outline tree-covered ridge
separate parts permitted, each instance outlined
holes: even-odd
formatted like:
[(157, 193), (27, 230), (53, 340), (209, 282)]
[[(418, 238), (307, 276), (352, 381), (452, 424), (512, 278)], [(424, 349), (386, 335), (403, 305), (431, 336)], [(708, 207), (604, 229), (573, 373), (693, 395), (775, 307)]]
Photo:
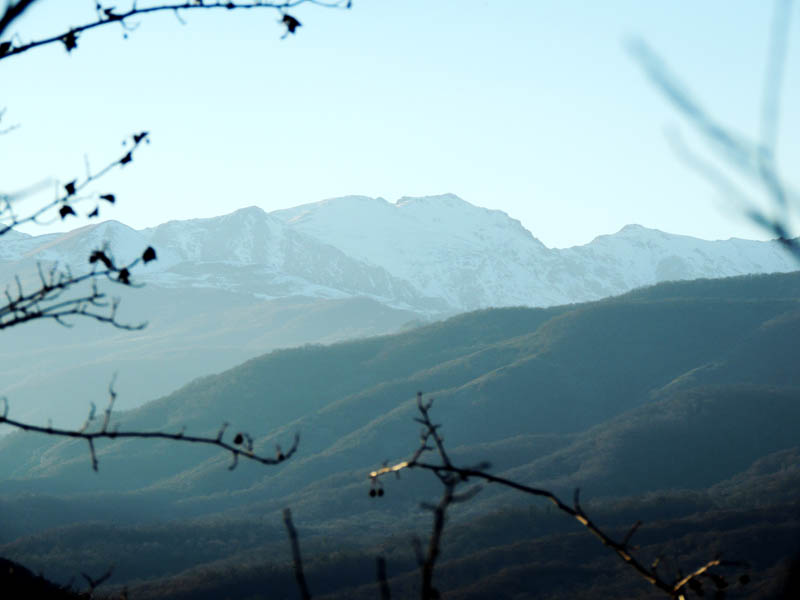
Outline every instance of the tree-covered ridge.
[[(185, 585), (200, 595), (203, 569), (233, 568), (245, 590), (250, 580), (265, 583), (264, 563), (286, 558), (279, 510), (291, 505), (308, 555), (309, 578), (318, 573), (317, 591), (372, 584), (372, 577), (363, 578), (351, 553), (323, 559), (341, 545), (358, 554), (408, 531), (425, 531), (418, 503), (436, 493), (436, 485), (415, 472), (389, 487), (378, 503), (368, 497), (367, 472), (385, 460), (403, 459), (414, 447), (413, 393), (422, 388), (437, 398), (437, 415), (455, 460), (462, 464), (490, 460), (493, 473), (566, 492), (579, 485), (588, 502), (630, 495), (626, 510), (616, 507), (619, 520), (714, 519), (715, 511), (762, 511), (764, 532), (783, 525), (798, 490), (796, 424), (800, 421), (799, 384), (791, 350), (800, 325), (800, 273), (664, 284), (605, 301), (545, 309), (510, 308), (478, 311), (392, 336), (272, 352), (219, 375), (208, 376), (139, 409), (116, 415), (124, 427), (214, 432), (224, 418), (232, 427), (269, 432), (254, 443), (264, 451), (300, 431), (301, 448), (291, 461), (268, 471), (243, 465), (229, 473), (228, 458), (191, 447), (115, 442), (98, 446), (99, 474), (92, 478), (85, 444), (12, 434), (0, 440), (4, 515), (28, 515), (10, 522), (0, 553), (46, 569), (53, 577), (66, 578), (81, 563), (98, 567), (110, 556), (119, 556), (118, 582), (187, 573), (162, 585)], [(509, 492), (490, 487), (453, 511), (454, 525), (521, 503)], [(471, 544), (446, 542), (443, 575), (470, 552), (487, 553), (501, 530), (488, 527)], [(186, 548), (156, 543), (146, 561), (140, 549), (161, 535), (185, 538)], [(536, 540), (550, 525), (514, 540), (489, 561), (501, 561), (523, 540)], [(714, 538), (698, 531), (691, 546), (700, 557), (701, 544)], [(465, 594), (482, 580), (480, 576), (457, 586)], [(654, 505), (641, 494), (662, 495), (667, 503)], [(114, 521), (117, 526), (80, 524), (96, 519)], [(413, 560), (396, 556), (412, 577)], [(174, 520), (152, 529), (153, 518)], [(343, 569), (341, 579), (323, 564)], [(531, 567), (539, 574), (539, 562), (530, 557)], [(777, 558), (763, 568), (779, 569)], [(780, 556), (792, 553), (787, 540)], [(744, 540), (745, 530), (729, 535)]]

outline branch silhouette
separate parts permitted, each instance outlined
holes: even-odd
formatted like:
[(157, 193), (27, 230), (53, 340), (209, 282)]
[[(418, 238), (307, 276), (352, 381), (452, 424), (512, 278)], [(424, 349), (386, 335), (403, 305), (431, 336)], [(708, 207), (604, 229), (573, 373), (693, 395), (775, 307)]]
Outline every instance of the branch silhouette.
[(376, 559), (376, 567), (377, 573), (376, 575), (378, 582), (380, 592), (381, 600), (391, 600), (391, 593), (387, 578), (386, 563), (384, 556), (378, 556)]
[(291, 546), (293, 563), (293, 569), (296, 581), (302, 600), (311, 600), (311, 595), (304, 574), (298, 535), (293, 523), (290, 509), (286, 507), (283, 511), (283, 519)]
[[(18, 125), (12, 125), (0, 129), (0, 135), (5, 135), (18, 128)], [(7, 109), (3, 107), (0, 111), (0, 122), (2, 122), (4, 116)]]
[[(0, 18), (0, 36), (4, 33), (6, 29), (32, 5), (38, 0), (19, 0), (16, 2), (9, 2), (7, 5), (5, 10)], [(2, 53), (4, 46), (0, 44), (0, 53)]]
[[(71, 216), (78, 216), (73, 207), (76, 203), (91, 199), (101, 200), (113, 205), (116, 200), (115, 195), (110, 193), (98, 195), (80, 195), (88, 186), (104, 176), (117, 167), (122, 167), (132, 162), (135, 153), (142, 143), (149, 143), (149, 132), (143, 131), (131, 136), (132, 144), (120, 158), (114, 160), (98, 171), (93, 173), (87, 169), (86, 177), (79, 179), (74, 179), (62, 186), (64, 190), (54, 199), (45, 203), (25, 216), (18, 216), (15, 210), (15, 203), (37, 191), (44, 185), (35, 185), (17, 192), (0, 194), (0, 236), (25, 223), (40, 223), (40, 218), (50, 211), (58, 207), (59, 216), (62, 221)], [(92, 218), (99, 218), (99, 206), (95, 206), (93, 210), (85, 216)]]
[[(267, 9), (275, 10), (282, 14), (281, 22), (287, 29), (283, 37), (294, 33), (301, 24), (296, 18), (284, 12), (303, 4), (311, 4), (328, 8), (351, 8), (352, 0), (291, 0), (283, 2), (268, 2), (256, 0), (252, 3), (193, 0), (176, 3), (166, 3), (153, 6), (140, 8), (133, 2), (128, 10), (118, 12), (114, 6), (106, 7), (98, 2), (96, 6), (97, 20), (80, 26), (74, 27), (60, 34), (28, 42), (15, 44), (10, 41), (0, 42), (0, 60), (46, 45), (62, 43), (68, 52), (76, 49), (79, 36), (87, 31), (115, 23), (119, 24), (127, 31), (134, 29), (126, 22), (133, 17), (168, 11), (175, 13), (180, 21), (180, 11), (212, 10), (216, 9), (229, 10), (244, 10)], [(13, 22), (29, 7), (38, 0), (21, 0), (8, 6), (0, 20), (0, 37)]]
[[(38, 283), (24, 283), (18, 275), (4, 291), (5, 302), (0, 305), (0, 330), (37, 320), (48, 319), (71, 328), (73, 317), (84, 317), (122, 329), (141, 330), (147, 323), (129, 324), (117, 320), (118, 301), (99, 289), (98, 282), (106, 279), (113, 284), (138, 287), (131, 279), (134, 268), (157, 259), (155, 248), (148, 246), (138, 258), (124, 264), (115, 262), (111, 249), (106, 245), (91, 251), (88, 257), (89, 271), (76, 274), (68, 267), (37, 265)], [(281, 26), (286, 28), (282, 38), (295, 33), (302, 23), (287, 11), (303, 4), (332, 8), (350, 8), (352, 0), (289, 0), (281, 2), (254, 0), (249, 2), (192, 0), (170, 3), (150, 2), (151, 6), (140, 7), (132, 0), (127, 10), (95, 3), (96, 19), (53, 36), (27, 41), (12, 30), (18, 20), (38, 0), (7, 0), (0, 12), (0, 61), (40, 47), (61, 43), (69, 54), (77, 48), (79, 40), (85, 32), (118, 23), (126, 34), (138, 26), (137, 17), (169, 11), (182, 23), (182, 12), (201, 10), (246, 10), (265, 9), (277, 11)], [(226, 437), (228, 423), (223, 423), (215, 436), (186, 435), (183, 430), (179, 432), (125, 430), (110, 422), (116, 395), (112, 381), (109, 387), (109, 403), (99, 419), (94, 403), (83, 426), (77, 429), (65, 429), (38, 425), (9, 417), (9, 405), (6, 398), (0, 398), (0, 423), (24, 431), (59, 437), (85, 440), (88, 446), (92, 470), (100, 470), (96, 444), (101, 439), (133, 438), (197, 444), (216, 447), (231, 455), (230, 470), (234, 470), (242, 459), (269, 466), (279, 464), (291, 458), (299, 447), (299, 434), (295, 435), (290, 447), (284, 451), (279, 445), (271, 456), (257, 451), (252, 436), (245, 431)], [(95, 205), (82, 216), (97, 219), (102, 203), (114, 204), (117, 200), (113, 193), (90, 193), (88, 188), (115, 169), (130, 164), (141, 145), (149, 142), (149, 132), (143, 131), (131, 136), (132, 143), (126, 139), (124, 154), (94, 173), (87, 163), (85, 176), (58, 186), (54, 198), (32, 207), (27, 203), (32, 196), (52, 186), (52, 180), (46, 180), (16, 191), (0, 191), (0, 237), (25, 224), (43, 224), (78, 216), (78, 206), (93, 200)], [(292, 543), (298, 580), (305, 597), (310, 597), (304, 580), (297, 536), (287, 508), (285, 519)], [(110, 569), (97, 579), (82, 573), (89, 586), (88, 592), (80, 596), (92, 597), (94, 591), (112, 575)], [(0, 128), (0, 136), (11, 132), (17, 125)], [(3, 107), (0, 111), (0, 122), (5, 114)]]
[(95, 591), (103, 584), (110, 579), (113, 573), (113, 567), (109, 567), (102, 575), (97, 578), (92, 577), (86, 573), (82, 572), (81, 575), (86, 580), (88, 587), (85, 594), (88, 598), (92, 598)]
[[(37, 263), (40, 286), (32, 291), (26, 293), (19, 277), (15, 277), (15, 288), (7, 287), (4, 293), (6, 304), (0, 306), (0, 331), (29, 321), (51, 319), (63, 326), (72, 327), (71, 323), (65, 320), (66, 317), (85, 317), (126, 330), (142, 330), (147, 323), (129, 324), (117, 320), (118, 298), (110, 298), (97, 287), (97, 278), (105, 277), (111, 282), (134, 287), (131, 281), (131, 270), (139, 264), (155, 259), (155, 251), (149, 246), (141, 256), (123, 266), (116, 265), (106, 250), (95, 250), (90, 256), (89, 261), (93, 266), (92, 270), (81, 275), (73, 275), (69, 269), (61, 270), (55, 265), (45, 272), (40, 263)], [(86, 292), (73, 297), (63, 298), (65, 292), (84, 282), (89, 282), (91, 288)], [(97, 269), (97, 263), (102, 263), (105, 268)]]
[(230, 453), (232, 460), (228, 470), (234, 470), (238, 465), (240, 457), (265, 465), (277, 465), (291, 458), (297, 450), (299, 443), (299, 434), (295, 435), (291, 447), (284, 452), (278, 444), (274, 456), (261, 455), (255, 451), (253, 438), (246, 432), (237, 432), (230, 442), (223, 439), (229, 424), (224, 422), (214, 437), (186, 435), (184, 431), (176, 432), (122, 430), (116, 427), (110, 427), (113, 407), (117, 395), (112, 382), (109, 386), (109, 402), (103, 414), (99, 429), (90, 431), (90, 426), (97, 420), (96, 407), (93, 402), (88, 417), (81, 428), (75, 430), (54, 428), (50, 426), (39, 426), (9, 418), (9, 405), (6, 397), (1, 398), (4, 410), (0, 414), (0, 425), (5, 424), (24, 431), (40, 433), (53, 436), (87, 440), (93, 471), (98, 471), (99, 463), (95, 448), (95, 441), (99, 439), (121, 439), (125, 438), (144, 439), (159, 439), (185, 443), (191, 443), (218, 447)]
[[(4, 292), (5, 304), (0, 305), (0, 330), (34, 320), (51, 319), (64, 326), (72, 326), (65, 317), (85, 317), (108, 324), (120, 329), (141, 330), (147, 323), (127, 324), (117, 320), (118, 299), (112, 299), (98, 288), (97, 281), (101, 277), (115, 283), (132, 287), (131, 274), (134, 267), (157, 259), (155, 248), (147, 246), (140, 257), (119, 266), (114, 260), (111, 251), (106, 247), (94, 250), (88, 257), (90, 270), (76, 276), (69, 267), (62, 268), (55, 264), (46, 270), (37, 262), (39, 284), (34, 290), (27, 290), (17, 275), (13, 285), (7, 286)], [(148, 143), (148, 131), (131, 135), (132, 144), (122, 156), (94, 173), (88, 170), (84, 179), (74, 179), (63, 186), (63, 192), (54, 199), (23, 217), (15, 212), (14, 203), (34, 192), (35, 188), (11, 194), (0, 195), (0, 237), (23, 223), (39, 223), (42, 216), (57, 207), (61, 220), (76, 215), (74, 207), (79, 202), (93, 198), (112, 204), (116, 201), (114, 194), (108, 193), (97, 196), (81, 194), (87, 187), (117, 167), (122, 167), (132, 161), (134, 154), (142, 143)], [(84, 283), (90, 283), (89, 289), (71, 298), (64, 295)], [(99, 205), (85, 216), (95, 218), (99, 216)]]
[[(455, 493), (457, 486), (475, 480), (498, 484), (531, 495), (546, 498), (561, 511), (572, 517), (614, 552), (640, 576), (666, 595), (676, 600), (685, 600), (688, 589), (695, 590), (697, 586), (702, 586), (701, 577), (709, 578), (716, 587), (718, 592), (723, 594), (728, 584), (724, 577), (709, 570), (718, 567), (747, 567), (745, 562), (724, 560), (718, 556), (699, 566), (687, 575), (669, 579), (658, 571), (659, 559), (648, 565), (633, 554), (635, 547), (631, 545), (632, 538), (642, 523), (638, 520), (621, 540), (614, 539), (589, 518), (580, 503), (580, 491), (576, 488), (571, 506), (551, 491), (530, 486), (488, 473), (486, 463), (472, 467), (456, 467), (450, 460), (445, 450), (443, 439), (439, 433), (441, 425), (433, 423), (430, 414), (434, 399), (423, 400), (422, 392), (417, 393), (417, 408), (420, 416), (414, 419), (423, 426), (419, 446), (408, 460), (385, 466), (369, 473), (371, 484), (370, 496), (384, 496), (381, 478), (393, 473), (397, 474), (406, 469), (420, 469), (432, 472), (445, 487), (439, 502), (436, 506), (423, 505), (434, 513), (432, 529), (426, 554), (419, 557), (422, 580), (421, 595), (422, 600), (433, 600), (441, 596), (431, 582), (438, 557), (447, 509), (453, 503), (467, 501), (480, 491), (480, 486), (475, 486), (460, 494)], [(438, 454), (439, 462), (425, 461), (424, 457), (432, 453)]]

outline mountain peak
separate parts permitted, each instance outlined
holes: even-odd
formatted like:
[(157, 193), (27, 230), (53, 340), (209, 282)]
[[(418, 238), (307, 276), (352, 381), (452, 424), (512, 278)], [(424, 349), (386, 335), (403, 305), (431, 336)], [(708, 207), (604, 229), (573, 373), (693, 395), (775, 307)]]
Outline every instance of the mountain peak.
[(455, 194), (449, 193), (439, 195), (423, 196), (415, 197), (405, 196), (397, 200), (395, 204), (399, 207), (403, 206), (418, 205), (439, 206), (456, 207), (465, 206), (475, 207)]
[(660, 230), (649, 228), (639, 224), (627, 224), (620, 229), (617, 234), (629, 233), (627, 234), (636, 233), (654, 232), (663, 233)]
[(270, 212), (269, 215), (288, 224), (294, 224), (323, 215), (327, 218), (353, 220), (357, 214), (359, 219), (363, 219), (369, 214), (379, 214), (387, 208), (394, 208), (391, 204), (381, 197), (376, 198), (360, 195), (350, 195), (325, 199), (316, 202), (308, 203), (285, 209), (281, 209)]
[(326, 297), (364, 295), (426, 311), (463, 310), (506, 305), (550, 305), (597, 299), (661, 281), (792, 270), (798, 267), (778, 245), (755, 242), (711, 242), (664, 232), (637, 224), (627, 224), (614, 234), (596, 237), (589, 245), (550, 251), (518, 221), (502, 211), (477, 206), (451, 193), (401, 198), (395, 202), (361, 195), (337, 197), (267, 213), (257, 206), (247, 206), (223, 216), (171, 222), (137, 232), (115, 221), (94, 224), (69, 233), (19, 239), (5, 238), (0, 246), (0, 259), (5, 261), (26, 258), (85, 264), (87, 252), (107, 244), (120, 261), (137, 258), (148, 244), (156, 248), (160, 260), (147, 271), (166, 286), (186, 284), (233, 290), (246, 290), (274, 297), (296, 294)]
[(627, 224), (614, 233), (608, 234), (602, 234), (595, 237), (590, 244), (618, 240), (634, 240), (644, 238), (649, 238), (657, 236), (663, 238), (676, 237), (672, 234), (669, 234), (657, 229), (649, 228), (639, 224), (631, 223), (633, 224)]
[(273, 220), (273, 218), (261, 208), (252, 204), (251, 206), (241, 208), (220, 217), (213, 217), (207, 221), (210, 224), (216, 222), (237, 226), (244, 225), (251, 226), (256, 223), (261, 223)]
[(379, 207), (390, 204), (384, 198), (380, 197), (374, 198), (369, 196), (359, 195), (349, 195), (327, 198), (319, 201), (305, 204), (283, 210), (294, 211), (299, 209), (312, 210), (318, 210), (323, 208), (334, 207), (340, 210), (344, 208), (359, 209), (375, 207)]
[(240, 208), (229, 214), (232, 215), (241, 215), (243, 216), (248, 215), (252, 215), (261, 216), (267, 214), (263, 209), (255, 205), (251, 205), (251, 206)]

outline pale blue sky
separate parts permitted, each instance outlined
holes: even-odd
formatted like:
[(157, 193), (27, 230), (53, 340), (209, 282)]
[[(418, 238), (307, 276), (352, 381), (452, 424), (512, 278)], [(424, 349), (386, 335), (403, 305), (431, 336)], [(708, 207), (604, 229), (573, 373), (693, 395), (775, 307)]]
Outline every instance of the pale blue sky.
[[(152, 141), (124, 171), (100, 183), (97, 191), (115, 191), (120, 203), (102, 214), (138, 228), (174, 219), (214, 216), (253, 204), (271, 210), (346, 194), (381, 196), (392, 202), (402, 196), (454, 192), (473, 204), (506, 211), (550, 247), (579, 244), (632, 223), (705, 238), (764, 237), (721, 199), (719, 193), (677, 159), (665, 139), (664, 128), (679, 127), (692, 145), (702, 148), (678, 115), (651, 85), (625, 49), (625, 41), (637, 35), (647, 41), (721, 121), (748, 135), (756, 136), (773, 3), (763, 0), (580, 1), (498, 0), (355, 0), (352, 11), (333, 11), (309, 5), (292, 12), (304, 23), (296, 35), (283, 40), (275, 12), (197, 12), (184, 15), (185, 27), (171, 14), (145, 18), (126, 41), (117, 26), (86, 33), (71, 56), (57, 45), (0, 61), (0, 107), (7, 107), (5, 123), (22, 126), (0, 140), (0, 172), (3, 190), (13, 190), (50, 176), (65, 182), (84, 171), (84, 153), (94, 168), (119, 155), (121, 138), (142, 128), (151, 131)], [(778, 158), (787, 180), (800, 185), (800, 16), (795, 9), (785, 76)], [(57, 31), (93, 18), (93, 2), (42, 0), (17, 27), (23, 39)]]

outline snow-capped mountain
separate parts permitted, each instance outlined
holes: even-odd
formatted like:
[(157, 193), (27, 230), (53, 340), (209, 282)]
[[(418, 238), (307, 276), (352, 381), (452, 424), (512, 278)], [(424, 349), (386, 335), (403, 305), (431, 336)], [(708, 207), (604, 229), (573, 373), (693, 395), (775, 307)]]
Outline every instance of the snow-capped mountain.
[(456, 311), (493, 306), (525, 305), (542, 306), (598, 299), (662, 281), (796, 270), (800, 265), (776, 242), (760, 242), (734, 239), (714, 242), (666, 233), (636, 225), (626, 226), (616, 234), (600, 236), (587, 245), (564, 249), (548, 249), (518, 222), (501, 211), (478, 208), (450, 194), (419, 198), (404, 198), (393, 204), (381, 199), (350, 197), (332, 199), (271, 213), (293, 228), (337, 248), (362, 261), (384, 267), (390, 273), (410, 283), (427, 295), (445, 299)]
[(194, 378), (232, 366), (276, 348), (390, 333), (416, 322), (483, 307), (518, 305), (544, 306), (597, 299), (660, 281), (796, 270), (799, 265), (776, 243), (735, 240), (711, 242), (634, 226), (597, 238), (587, 245), (560, 250), (547, 248), (518, 222), (502, 212), (476, 207), (452, 195), (404, 199), (395, 203), (364, 197), (338, 198), (269, 213), (253, 206), (218, 218), (175, 221), (139, 231), (112, 220), (65, 233), (32, 236), (12, 231), (0, 237), (0, 281), (15, 287), (17, 275), (24, 290), (40, 286), (38, 264), (45, 273), (54, 262), (67, 266), (76, 274), (89, 269), (88, 257), (94, 249), (106, 249), (119, 264), (137, 258), (150, 244), (157, 250), (158, 260), (134, 268), (133, 280), (149, 284), (142, 289), (105, 285), (102, 290), (121, 299), (119, 318), (123, 323), (151, 323), (143, 332), (120, 331), (85, 320), (72, 330), (41, 322), (5, 330), (0, 355), (0, 394), (10, 397), (14, 410), (45, 423), (49, 417), (70, 426), (81, 423), (90, 400), (99, 403), (113, 373), (120, 372), (117, 387), (122, 407), (133, 407), (171, 391)]
[(759, 273), (796, 271), (800, 265), (778, 242), (763, 242), (733, 238), (722, 241), (708, 241), (686, 236), (670, 234), (636, 225), (627, 225), (615, 234), (599, 236), (588, 244), (557, 251), (560, 256), (559, 269), (553, 273), (555, 283), (569, 295), (587, 294), (586, 300), (618, 294), (631, 289), (664, 281), (723, 277)]
[(339, 249), (289, 227), (279, 219), (254, 206), (217, 218), (170, 222), (141, 232), (144, 239), (165, 255), (161, 272), (151, 277), (151, 281), (165, 285), (200, 285), (256, 294), (265, 297), (306, 296), (332, 298), (366, 296), (388, 304), (421, 310), (441, 308), (441, 302), (436, 299), (426, 299), (409, 283), (391, 274), (381, 266), (369, 264), (350, 257)]
[(476, 207), (453, 195), (420, 198), (402, 198), (394, 205), (382, 199), (351, 197), (333, 199), (272, 213), (294, 229), (341, 249), (348, 255), (367, 263), (381, 266), (394, 275), (411, 283), (425, 295), (444, 299), (454, 310), (467, 310), (481, 307), (532, 304), (541, 305), (559, 303), (563, 296), (549, 290), (547, 282), (541, 279), (553, 257), (552, 253), (517, 221), (500, 211)]
[(202, 287), (249, 294), (265, 299), (298, 296), (329, 298), (367, 297), (391, 306), (423, 312), (441, 312), (449, 308), (440, 298), (427, 298), (410, 283), (391, 274), (379, 265), (370, 264), (350, 257), (340, 250), (292, 228), (255, 206), (215, 218), (168, 222), (159, 226), (138, 231), (114, 220), (81, 228), (68, 233), (15, 239), (4, 247), (0, 259), (6, 262), (4, 271), (15, 269), (31, 272), (34, 262), (58, 262), (74, 269), (87, 263), (92, 250), (102, 248), (120, 265), (137, 258), (148, 245), (156, 247), (158, 260), (136, 270), (137, 280), (167, 288)]
[(543, 306), (597, 299), (661, 281), (797, 270), (798, 264), (778, 243), (740, 240), (706, 241), (631, 225), (612, 235), (602, 235), (586, 245), (565, 249), (548, 249), (517, 221), (503, 212), (476, 207), (450, 194), (418, 198), (403, 198), (395, 203), (361, 196), (337, 198), (268, 213), (254, 206), (215, 218), (174, 221), (138, 232), (113, 220), (64, 234), (4, 236), (0, 242), (0, 256), (5, 272), (38, 261), (57, 261), (74, 266), (84, 264), (91, 250), (107, 246), (119, 262), (133, 259), (149, 244), (156, 248), (159, 260), (136, 271), (138, 279), (167, 288), (202, 287), (243, 293), (262, 298), (305, 297), (334, 298), (367, 297), (390, 306), (432, 316), (492, 306), (526, 305)]

